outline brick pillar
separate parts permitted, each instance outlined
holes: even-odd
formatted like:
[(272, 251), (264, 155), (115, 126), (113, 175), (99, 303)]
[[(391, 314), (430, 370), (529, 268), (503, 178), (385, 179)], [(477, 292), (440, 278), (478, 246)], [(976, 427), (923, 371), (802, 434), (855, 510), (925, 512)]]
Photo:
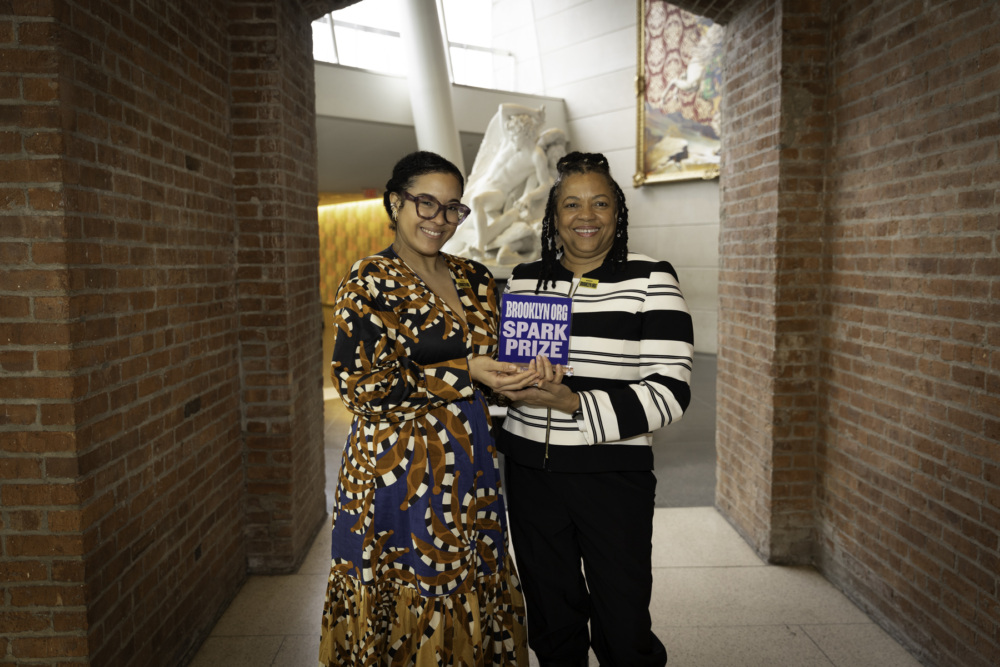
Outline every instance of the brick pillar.
[[(52, 7), (33, 7), (24, 2), (18, 10), (0, 10), (0, 165), (0, 412), (0, 664), (81, 664), (88, 656), (88, 633), (86, 556), (94, 550), (94, 535), (85, 531), (92, 518), (83, 512), (84, 504), (96, 494), (95, 485), (80, 481), (81, 471), (93, 470), (98, 462), (87, 453), (88, 439), (77, 426), (101, 410), (101, 391), (90, 397), (90, 375), (83, 371), (95, 349), (79, 339), (99, 337), (108, 320), (99, 310), (93, 311), (85, 299), (72, 297), (73, 291), (102, 279), (84, 267), (97, 246), (80, 242), (82, 219), (67, 213), (66, 175), (71, 172), (82, 181), (91, 178), (67, 162), (66, 119), (61, 109), (60, 54), (55, 43), (60, 26), (51, 15)], [(82, 312), (95, 312), (86, 324), (81, 321)]]
[(325, 516), (321, 342), (322, 318), (319, 296), (315, 126), (313, 72), (301, 65), (312, 61), (310, 19), (291, 2), (259, 1), (235, 2), (231, 10), (233, 122), (236, 205), (240, 357), (242, 362), (243, 427), (247, 449), (249, 565), (252, 572), (290, 571), (304, 555), (306, 546)]
[(775, 280), (773, 271), (778, 203), (780, 95), (780, 27), (773, 12), (767, 12), (769, 0), (759, 0), (752, 9), (743, 12), (727, 25), (725, 55), (727, 65), (723, 98), (723, 147), (720, 198), (719, 342), (717, 360), (717, 478), (716, 503), (758, 551), (766, 552), (770, 543), (774, 376), (773, 368)]
[(720, 311), (717, 443), (719, 453), (717, 503), (763, 556), (774, 562), (802, 562), (811, 559), (816, 536), (814, 502), (817, 480), (817, 413), (823, 258), (824, 166), (828, 141), (825, 128), (826, 96), (827, 20), (819, 9), (802, 8), (802, 3), (762, 0), (757, 7), (741, 12), (727, 28), (724, 151), (721, 197), (720, 258)]
[(776, 257), (774, 388), (774, 441), (772, 491), (771, 561), (797, 563), (812, 561), (817, 547), (816, 498), (819, 482), (818, 448), (820, 439), (818, 405), (822, 382), (820, 352), (822, 341), (824, 281), (829, 262), (825, 258), (825, 182), (829, 153), (828, 107), (829, 3), (804, 3), (793, 0), (783, 0), (781, 16), (781, 90), (780, 155)]
[[(188, 659), (246, 578), (248, 557), (258, 566), (285, 569), (302, 557), (324, 514), (320, 334), (310, 19), (296, 2), (132, 1), (7, 2), (0, 11), (0, 431), (0, 664), (174, 667)], [(254, 542), (254, 555), (248, 556), (247, 506), (255, 532), (276, 547)], [(246, 53), (239, 24), (263, 42), (258, 52)], [(246, 102), (259, 90), (260, 105)]]

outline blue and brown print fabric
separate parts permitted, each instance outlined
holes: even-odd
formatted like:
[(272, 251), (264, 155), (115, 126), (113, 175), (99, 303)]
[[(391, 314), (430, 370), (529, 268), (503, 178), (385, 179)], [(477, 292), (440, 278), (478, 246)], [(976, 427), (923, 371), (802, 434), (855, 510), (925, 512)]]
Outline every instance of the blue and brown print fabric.
[(467, 360), (471, 355), (495, 353), (498, 309), (495, 284), (484, 266), (444, 254), (464, 308), (464, 319), (455, 315), (390, 249), (357, 262), (338, 290), (335, 308), (336, 339), (331, 376), (354, 419), (343, 456), (333, 508), (332, 562), (322, 623), (320, 665), (382, 665), (453, 666), (527, 665), (524, 607), (516, 572), (507, 550), (506, 515), (486, 402), (470, 377)]

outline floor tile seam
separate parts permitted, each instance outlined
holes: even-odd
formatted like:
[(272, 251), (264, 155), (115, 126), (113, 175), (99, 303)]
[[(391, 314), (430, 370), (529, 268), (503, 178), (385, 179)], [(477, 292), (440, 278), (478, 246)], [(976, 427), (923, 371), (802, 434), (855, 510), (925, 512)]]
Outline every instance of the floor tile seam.
[(266, 575), (262, 574), (252, 575), (248, 578), (248, 582), (252, 579), (268, 580), (279, 579), (285, 579), (293, 577), (306, 577), (327, 576), (328, 572), (307, 573), (295, 572), (284, 574), (276, 574)]
[[(676, 433), (656, 439), (653, 444), (654, 456), (675, 458), (686, 455), (690, 458), (708, 458), (701, 456), (702, 452), (692, 452), (692, 448), (705, 448), (714, 447), (714, 438), (708, 432), (702, 433), (696, 432), (692, 429), (684, 433)], [(704, 463), (708, 463), (707, 459)]]
[(220, 634), (214, 633), (209, 636), (209, 639), (230, 638), (242, 638), (246, 637), (265, 638), (305, 637), (319, 637), (320, 633), (318, 632), (302, 633), (265, 634), (259, 633), (259, 632), (240, 634)]
[(871, 626), (878, 627), (875, 623), (870, 623), (834, 622), (824, 623), (775, 622), (771, 623), (730, 623), (708, 624), (684, 625), (673, 623), (657, 623), (654, 618), (654, 626), (661, 627), (694, 629), (701, 628), (707, 629), (729, 627), (737, 628), (750, 627), (758, 628), (761, 627), (774, 627), (801, 628), (804, 632), (807, 627), (846, 627), (850, 626), (865, 627)]
[[(794, 633), (796, 628), (820, 654), (830, 667), (838, 667), (838, 665), (806, 630), (801, 623), (787, 623), (733, 624), (688, 626), (655, 624), (655, 628), (659, 630), (700, 629), (708, 630), (726, 628), (752, 628), (756, 629), (767, 628), (783, 628)], [(811, 624), (815, 625), (861, 625), (859, 624)]]
[[(813, 645), (830, 663), (836, 667), (836, 663), (833, 659), (820, 644), (817, 638), (814, 637), (809, 633), (807, 625), (811, 625), (815, 627), (822, 624), (797, 624), (803, 633)], [(853, 625), (863, 625), (861, 624), (850, 624)], [(844, 626), (848, 624), (840, 624)]]
[(653, 565), (652, 569), (698, 570), (739, 569), (758, 569), (772, 567), (783, 567), (781, 566), (770, 566), (764, 562), (758, 565), (678, 565)]
[(810, 627), (848, 626), (856, 626), (873, 627), (881, 629), (875, 622), (869, 620), (865, 622), (829, 622), (825, 623), (813, 622), (808, 622), (796, 623), (796, 625), (806, 629)]

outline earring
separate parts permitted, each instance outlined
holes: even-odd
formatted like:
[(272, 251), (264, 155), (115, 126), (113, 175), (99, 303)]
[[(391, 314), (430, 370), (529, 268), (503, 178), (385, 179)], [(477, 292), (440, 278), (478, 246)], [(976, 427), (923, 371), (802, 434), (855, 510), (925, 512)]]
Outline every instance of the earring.
[(398, 213), (397, 206), (392, 204), (391, 209), (391, 215), (393, 222), (397, 222)]

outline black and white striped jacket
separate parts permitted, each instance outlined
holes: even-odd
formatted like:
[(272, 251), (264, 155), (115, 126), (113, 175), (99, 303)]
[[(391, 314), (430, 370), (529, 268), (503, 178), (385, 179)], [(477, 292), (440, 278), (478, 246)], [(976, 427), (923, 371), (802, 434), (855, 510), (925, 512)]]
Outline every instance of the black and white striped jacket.
[[(582, 421), (560, 411), (538, 408), (516, 403), (510, 407), (498, 439), (500, 450), (522, 465), (564, 472), (590, 472), (652, 469), (651, 432), (679, 419), (690, 402), (690, 380), (693, 352), (693, 325), (672, 265), (630, 252), (625, 267), (613, 273), (608, 262), (584, 276), (582, 284), (573, 291), (572, 273), (560, 265), (556, 266), (556, 282), (537, 292), (541, 295), (573, 296), (569, 360), (574, 374), (562, 381), (581, 397)], [(505, 294), (534, 294), (541, 267), (541, 261), (516, 266), (506, 286)]]

